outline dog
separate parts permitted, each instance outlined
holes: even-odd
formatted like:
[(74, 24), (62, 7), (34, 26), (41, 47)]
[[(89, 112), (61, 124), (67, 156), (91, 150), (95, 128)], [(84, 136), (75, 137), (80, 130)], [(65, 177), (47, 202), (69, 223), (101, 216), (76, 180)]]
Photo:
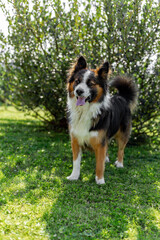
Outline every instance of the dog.
[[(131, 133), (131, 115), (136, 106), (137, 100), (137, 88), (134, 82), (130, 78), (119, 76), (115, 77), (109, 84), (107, 80), (110, 70), (110, 66), (108, 62), (104, 62), (98, 69), (88, 69), (86, 61), (84, 57), (80, 56), (69, 71), (67, 82), (67, 96), (68, 118), (69, 130), (71, 138), (71, 143), (73, 155), (73, 169), (71, 175), (66, 178), (69, 180), (77, 180), (80, 175), (80, 168), (82, 149), (87, 147), (95, 152), (96, 160), (96, 175), (95, 179), (97, 184), (105, 184), (104, 176), (105, 162), (109, 160), (107, 152), (108, 152), (108, 146), (110, 139), (115, 138), (118, 144), (118, 157), (115, 163), (116, 167), (121, 168), (123, 167), (124, 150)], [(118, 92), (112, 96), (109, 92), (109, 87), (117, 88)]]

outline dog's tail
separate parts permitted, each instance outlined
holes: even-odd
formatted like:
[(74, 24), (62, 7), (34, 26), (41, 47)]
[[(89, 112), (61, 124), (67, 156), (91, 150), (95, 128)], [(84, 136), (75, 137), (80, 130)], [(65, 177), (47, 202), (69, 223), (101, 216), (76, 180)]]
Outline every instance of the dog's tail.
[(110, 82), (110, 86), (118, 89), (118, 94), (124, 98), (127, 102), (128, 103), (131, 110), (132, 113), (136, 107), (137, 103), (138, 95), (138, 90), (136, 85), (132, 79), (127, 77), (117, 76)]

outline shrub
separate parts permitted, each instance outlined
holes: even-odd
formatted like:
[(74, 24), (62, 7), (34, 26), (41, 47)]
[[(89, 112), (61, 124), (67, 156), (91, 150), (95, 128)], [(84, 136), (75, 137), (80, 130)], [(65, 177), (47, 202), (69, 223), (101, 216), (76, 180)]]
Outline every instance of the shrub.
[[(66, 94), (65, 87), (67, 71), (73, 59), (81, 54), (85, 56), (90, 67), (94, 67), (106, 59), (115, 67), (115, 74), (122, 74), (126, 73), (134, 77), (139, 89), (139, 101), (138, 108), (134, 116), (133, 125), (135, 137), (157, 128), (153, 126), (154, 120), (159, 114), (159, 108), (160, 102), (159, 89), (160, 79), (158, 79), (160, 62), (158, 52), (159, 10), (157, 1), (127, 0), (91, 0), (85, 1), (69, 0), (67, 4), (60, 0), (50, 1), (32, 1), (33, 6), (32, 10), (29, 1), (18, 0), (12, 4), (14, 11), (13, 17), (6, 12), (7, 18), (9, 25), (9, 32), (7, 40), (8, 48), (4, 55), (6, 70), (5, 81), (10, 92), (10, 100), (23, 108), (34, 111), (36, 115), (40, 115), (43, 120), (51, 123), (56, 128), (61, 125), (65, 125)], [(6, 7), (2, 4), (3, 11), (6, 11)]]

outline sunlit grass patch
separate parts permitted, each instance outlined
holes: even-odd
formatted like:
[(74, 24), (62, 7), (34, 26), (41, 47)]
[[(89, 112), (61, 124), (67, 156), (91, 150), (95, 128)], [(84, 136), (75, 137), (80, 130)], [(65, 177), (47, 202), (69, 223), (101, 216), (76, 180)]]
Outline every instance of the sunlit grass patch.
[[(21, 111), (17, 111), (17, 109), (15, 107), (11, 106), (1, 106), (0, 109), (0, 117), (2, 122), (6, 120), (6, 121), (15, 120), (35, 120), (33, 121), (37, 120), (31, 116), (29, 114), (28, 115), (26, 111), (26, 113)], [(29, 122), (28, 123), (29, 125)]]
[(35, 206), (21, 199), (22, 200), (16, 200), (13, 202), (8, 202), (8, 204), (3, 207), (1, 212), (0, 219), (0, 223), (2, 231), (0, 233), (1, 240), (2, 239), (49, 239), (45, 230), (47, 228), (46, 227), (45, 223), (41, 220), (45, 211), (52, 202), (49, 202), (47, 205), (46, 199), (41, 199), (41, 201)]

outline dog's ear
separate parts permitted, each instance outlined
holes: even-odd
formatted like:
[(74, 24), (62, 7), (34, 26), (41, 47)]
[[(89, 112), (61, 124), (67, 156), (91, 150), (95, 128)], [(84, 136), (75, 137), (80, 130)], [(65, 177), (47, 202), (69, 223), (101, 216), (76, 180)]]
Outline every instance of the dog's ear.
[(85, 58), (82, 56), (80, 56), (77, 61), (76, 65), (75, 66), (75, 72), (76, 72), (82, 69), (85, 69), (87, 65)]
[(98, 70), (98, 75), (100, 79), (106, 80), (109, 72), (109, 64), (107, 61), (104, 63), (103, 64)]
[(75, 63), (74, 63), (69, 71), (68, 78), (68, 82), (72, 82), (74, 77), (74, 74), (80, 70), (84, 69), (88, 66), (87, 65), (85, 58), (82, 56), (80, 56)]

